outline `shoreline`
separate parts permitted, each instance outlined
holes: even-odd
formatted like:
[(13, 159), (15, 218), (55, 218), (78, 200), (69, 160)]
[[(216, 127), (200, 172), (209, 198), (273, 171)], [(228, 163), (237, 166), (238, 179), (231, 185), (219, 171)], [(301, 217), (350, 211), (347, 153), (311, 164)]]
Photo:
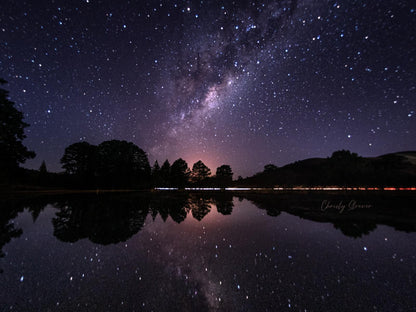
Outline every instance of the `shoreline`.
[(416, 188), (355, 188), (337, 188), (333, 187), (311, 188), (306, 187), (302, 188), (298, 187), (292, 188), (236, 188), (187, 188), (183, 189), (171, 188), (137, 189), (60, 189), (34, 188), (20, 189), (16, 188), (6, 189), (0, 189), (0, 198), (14, 197), (20, 195), (45, 195), (88, 194), (131, 193), (154, 194), (230, 194), (234, 195), (255, 194), (275, 195), (294, 194), (304, 195), (309, 194), (361, 194), (384, 195), (388, 194), (397, 195), (416, 195)]

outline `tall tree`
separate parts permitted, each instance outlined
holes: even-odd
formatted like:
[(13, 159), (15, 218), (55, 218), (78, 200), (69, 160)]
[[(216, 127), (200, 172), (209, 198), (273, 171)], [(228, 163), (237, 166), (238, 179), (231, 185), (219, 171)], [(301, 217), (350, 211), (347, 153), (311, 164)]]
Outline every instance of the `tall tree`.
[(232, 179), (233, 173), (231, 167), (228, 165), (223, 165), (219, 167), (218, 167), (216, 171), (216, 177), (218, 185), (224, 187), (230, 185), (231, 181), (232, 183)]
[(179, 158), (172, 164), (171, 169), (171, 180), (172, 186), (177, 187), (184, 187), (188, 182), (190, 171), (186, 162), (181, 158)]
[(136, 145), (131, 142), (116, 140), (102, 142), (98, 147), (98, 175), (107, 186), (131, 186), (133, 185), (148, 186), (150, 178), (151, 168), (146, 153)]
[(39, 184), (42, 185), (48, 184), (48, 174), (46, 164), (44, 160), (43, 160), (40, 167), (39, 168)]
[(191, 174), (192, 182), (197, 183), (195, 184), (200, 184), (205, 180), (211, 175), (211, 172), (209, 168), (200, 160), (198, 162), (194, 163)]
[(157, 160), (156, 160), (152, 168), (152, 169), (151, 173), (153, 186), (160, 186), (161, 184), (161, 174), (160, 170), (161, 170)]
[(63, 156), (60, 161), (62, 165), (62, 167), (68, 174), (77, 175), (83, 178), (94, 175), (96, 167), (97, 146), (91, 144), (87, 142), (80, 142), (69, 145), (66, 149)]
[(160, 169), (161, 185), (162, 186), (169, 186), (170, 184), (170, 173), (171, 167), (169, 162), (167, 158)]
[[(9, 100), (8, 97), (9, 92), (2, 88), (0, 88), (0, 164), (0, 179), (9, 180), (16, 171), (21, 163), (24, 163), (27, 159), (34, 158), (36, 154), (32, 151), (30, 151), (24, 146), (22, 142), (26, 137), (24, 133), (24, 128), (28, 127), (29, 125), (23, 121), (23, 113), (17, 110), (14, 105), (15, 103)], [(6, 84), (7, 82), (0, 78), (0, 85)]]
[(155, 162), (152, 168), (152, 175), (156, 175), (160, 173), (160, 167), (157, 160), (155, 160)]
[(47, 173), (47, 169), (45, 161), (43, 160), (39, 169), (39, 171), (41, 174), (45, 174)]

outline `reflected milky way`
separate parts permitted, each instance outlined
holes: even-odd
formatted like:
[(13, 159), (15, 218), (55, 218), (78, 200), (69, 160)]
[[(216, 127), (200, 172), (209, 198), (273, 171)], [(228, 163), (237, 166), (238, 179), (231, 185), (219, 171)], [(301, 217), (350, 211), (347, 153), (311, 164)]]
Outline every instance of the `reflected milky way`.
[(415, 260), (415, 218), (412, 198), (402, 195), (400, 201), (393, 195), (375, 196), (354, 194), (354, 200), (378, 208), (340, 213), (335, 210), (321, 211), (322, 200), (341, 201), (351, 200), (350, 195), (308, 194), (284, 195), (246, 194), (242, 197), (234, 197), (232, 193), (198, 194), (160, 194), (58, 196), (9, 202), (3, 201), (2, 206), (7, 208), (1, 220), (2, 256), (0, 260), (0, 301), (16, 310), (32, 311), (45, 310), (70, 310), (76, 307), (79, 311), (128, 309), (132, 310), (157, 311), (270, 310), (314, 310), (343, 311), (342, 307), (374, 306), (379, 310), (407, 310), (415, 305), (412, 289)]

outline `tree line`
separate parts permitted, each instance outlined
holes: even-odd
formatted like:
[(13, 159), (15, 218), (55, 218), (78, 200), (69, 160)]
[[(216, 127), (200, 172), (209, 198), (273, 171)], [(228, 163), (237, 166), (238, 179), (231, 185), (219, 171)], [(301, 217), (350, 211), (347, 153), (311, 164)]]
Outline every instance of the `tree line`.
[(223, 165), (217, 168), (215, 176), (211, 176), (211, 170), (200, 160), (194, 164), (191, 170), (188, 166), (187, 162), (181, 158), (175, 160), (171, 165), (168, 159), (160, 166), (157, 159), (152, 167), (151, 167), (146, 153), (132, 142), (117, 140), (103, 141), (98, 147), (87, 142), (79, 142), (72, 144), (66, 148), (64, 154), (61, 159), (62, 166), (73, 184), (77, 184), (82, 187), (129, 187), (148, 188), (153, 186), (164, 187), (173, 187), (182, 188), (186, 186), (228, 186), (232, 181), (233, 171), (229, 165)]

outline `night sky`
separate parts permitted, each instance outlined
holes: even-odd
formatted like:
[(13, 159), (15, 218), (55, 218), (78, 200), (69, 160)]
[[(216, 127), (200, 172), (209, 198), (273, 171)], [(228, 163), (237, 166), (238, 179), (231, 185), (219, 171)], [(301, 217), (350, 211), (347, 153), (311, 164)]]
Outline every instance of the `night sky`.
[(151, 162), (184, 158), (190, 166), (200, 159), (214, 171), (221, 164), (230, 164), (236, 176), (252, 175), (270, 162), (279, 166), (308, 157), (328, 157), (335, 150), (348, 149), (364, 156), (376, 156), (386, 153), (416, 149), (416, 3), (412, 1), (316, 1), (129, 1), (22, 1), (2, 0), (0, 14), (0, 77), (9, 81), (10, 97), (24, 113), (26, 122), (30, 124), (24, 144), (37, 153), (37, 157), (27, 162), (26, 167), (38, 169), (43, 159), (50, 171), (62, 171), (59, 162), (66, 146), (81, 141), (98, 144), (105, 140), (120, 139), (133, 142), (147, 152)]

